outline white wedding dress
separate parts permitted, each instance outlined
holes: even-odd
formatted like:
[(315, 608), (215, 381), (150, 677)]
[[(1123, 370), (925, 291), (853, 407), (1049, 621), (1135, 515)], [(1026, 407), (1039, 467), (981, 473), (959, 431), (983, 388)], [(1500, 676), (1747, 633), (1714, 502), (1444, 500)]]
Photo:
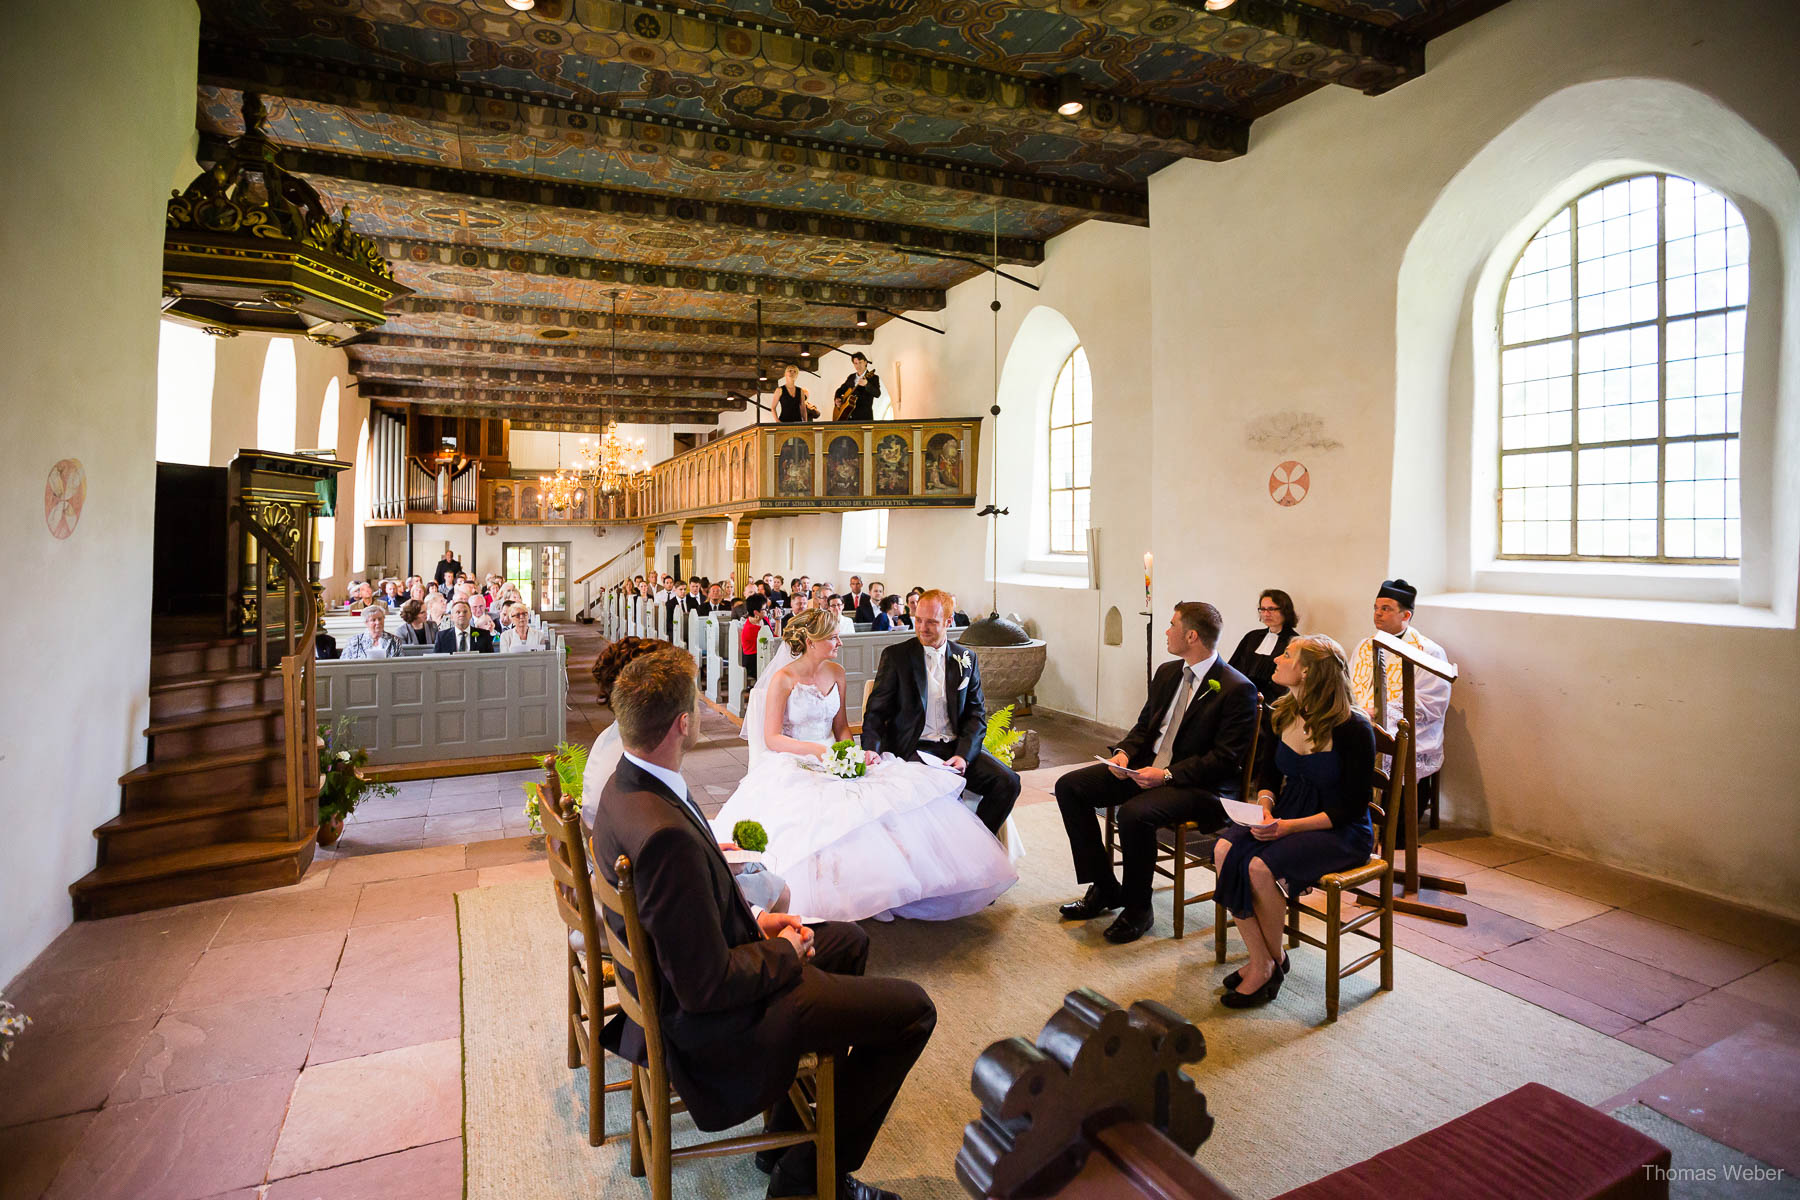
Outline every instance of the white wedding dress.
[[(1018, 880), (1005, 849), (960, 799), (965, 783), (957, 772), (886, 757), (859, 779), (841, 780), (822, 771), (818, 760), (767, 750), (753, 733), (752, 718), (761, 721), (761, 704), (752, 704), (744, 729), (752, 748), (750, 770), (712, 824), (719, 839), (728, 840), (737, 821), (756, 820), (769, 836), (763, 861), (791, 887), (791, 913), (849, 921), (896, 916), (928, 920), (951, 920), (982, 910)], [(787, 737), (829, 746), (840, 699), (836, 686), (823, 694), (809, 684), (793, 686), (781, 730)]]

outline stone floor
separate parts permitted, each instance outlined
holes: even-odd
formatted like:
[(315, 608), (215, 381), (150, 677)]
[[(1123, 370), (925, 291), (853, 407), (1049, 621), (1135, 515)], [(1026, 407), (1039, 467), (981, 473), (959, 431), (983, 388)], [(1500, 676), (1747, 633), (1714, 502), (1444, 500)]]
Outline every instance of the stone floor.
[[(321, 855), (295, 887), (71, 927), (5, 993), (36, 1021), (0, 1071), (0, 1200), (308, 1200), (312, 1197), (447, 1200), (461, 1196), (460, 1006), (454, 892), (510, 879), (544, 877), (541, 844), (522, 835), (520, 773), (416, 783), (356, 814), (336, 852)], [(1642, 1103), (1769, 1164), (1800, 1173), (1800, 926), (1657, 883), (1503, 839), (1448, 828), (1427, 838), (1420, 866), (1467, 883), (1468, 897), (1441, 897), (1470, 915), (1466, 928), (1401, 917), (1395, 937), (1404, 948), (1644, 1049), (1672, 1064), (1608, 1106)], [(746, 768), (743, 744), (726, 719), (708, 712), (686, 774), (710, 810), (722, 803)], [(1043, 737), (1043, 767), (1025, 774), (1024, 803), (1049, 803), (1056, 775), (1087, 758), (1105, 734), (1088, 723), (1043, 714), (1028, 721)], [(571, 739), (590, 739), (604, 721), (584, 677), (572, 686)]]

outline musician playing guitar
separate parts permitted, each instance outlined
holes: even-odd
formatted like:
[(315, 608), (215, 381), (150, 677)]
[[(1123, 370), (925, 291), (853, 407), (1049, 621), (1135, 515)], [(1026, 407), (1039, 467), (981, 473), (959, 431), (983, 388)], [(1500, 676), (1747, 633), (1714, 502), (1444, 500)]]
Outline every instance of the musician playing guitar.
[(873, 401), (881, 395), (881, 385), (866, 356), (861, 351), (851, 355), (855, 369), (846, 379), (834, 397), (833, 421), (873, 421)]

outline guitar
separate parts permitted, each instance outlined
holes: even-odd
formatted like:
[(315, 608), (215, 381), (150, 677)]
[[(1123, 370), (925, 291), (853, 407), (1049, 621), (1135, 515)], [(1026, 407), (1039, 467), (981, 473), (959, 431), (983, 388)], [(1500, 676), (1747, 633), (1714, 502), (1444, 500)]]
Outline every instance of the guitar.
[(834, 397), (832, 421), (846, 421), (854, 410), (857, 401), (854, 376)]

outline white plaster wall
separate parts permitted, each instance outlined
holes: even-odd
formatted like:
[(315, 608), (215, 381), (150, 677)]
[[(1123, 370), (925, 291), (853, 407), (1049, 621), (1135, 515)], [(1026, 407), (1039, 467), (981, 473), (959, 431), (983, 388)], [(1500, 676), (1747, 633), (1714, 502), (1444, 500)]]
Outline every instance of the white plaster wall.
[[(1459, 170), (1533, 107), (1572, 85), (1621, 76), (1676, 80), (1717, 98), (1793, 163), (1800, 151), (1800, 109), (1790, 51), (1800, 40), (1800, 9), (1779, 0), (1700, 5), (1669, 0), (1516, 0), (1432, 44), (1427, 75), (1379, 99), (1327, 89), (1256, 123), (1249, 156), (1228, 164), (1178, 163), (1151, 180), (1156, 495), (1154, 522), (1158, 608), (1185, 594), (1208, 595), (1226, 612), (1229, 637), (1251, 621), (1257, 588), (1280, 585), (1294, 594), (1306, 625), (1351, 642), (1367, 633), (1369, 600), (1383, 574), (1442, 571), (1442, 550), (1425, 539), (1413, 558), (1393, 495), (1429, 523), (1443, 499), (1404, 485), (1441, 469), (1433, 455), (1394, 460), (1397, 365), (1397, 286), (1409, 242)], [(1508, 834), (1789, 913), (1800, 911), (1800, 710), (1792, 701), (1800, 643), (1794, 631), (1635, 621), (1611, 615), (1572, 616), (1426, 604), (1417, 619), (1468, 671), (1451, 704), (1445, 793), (1449, 812)], [(1297, 508), (1272, 505), (1266, 487), (1271, 467), (1293, 457), (1311, 469), (1312, 493)], [(1528, 159), (1556, 147), (1521, 146)]]
[[(148, 604), (119, 602), (119, 581), (148, 581), (151, 572), (158, 325), (164, 201), (192, 135), (198, 11), (187, 0), (119, 0), (105, 5), (34, 6), (9, 12), (0, 52), (0, 107), (10, 113), (5, 168), (0, 173), (0, 259), (7, 273), (0, 307), (0, 490), (9, 519), (0, 525), (0, 561), (56, 596), (59, 627), (82, 629), (83, 657), (71, 659), (65, 638), (13, 638), (0, 699), (0, 812), (9, 833), (0, 845), (0, 981), (14, 977), (72, 918), (67, 886), (95, 864), (92, 828), (118, 814), (118, 776), (143, 760), (150, 631)], [(68, 540), (53, 539), (42, 518), (45, 475), (62, 458), (79, 458), (87, 473), (86, 503), (79, 526)], [(78, 46), (89, 69), (79, 87), (69, 88), (67, 47)], [(70, 130), (80, 130), (81, 153), (70, 154)], [(45, 314), (80, 314), (79, 319), (46, 319)]]

